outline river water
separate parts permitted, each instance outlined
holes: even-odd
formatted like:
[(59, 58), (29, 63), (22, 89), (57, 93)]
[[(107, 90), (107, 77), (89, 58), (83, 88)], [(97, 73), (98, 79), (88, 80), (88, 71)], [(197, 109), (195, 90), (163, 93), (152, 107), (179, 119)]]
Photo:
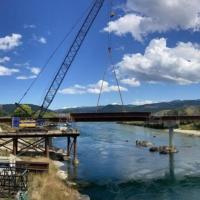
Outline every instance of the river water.
[[(183, 200), (200, 200), (200, 138), (196, 137), (191, 137), (176, 133), (174, 136), (174, 143), (179, 151), (178, 153), (170, 156), (157, 153), (153, 153), (149, 152), (148, 148), (136, 147), (135, 140), (148, 140), (158, 146), (168, 144), (168, 133), (162, 130), (157, 130), (140, 127), (125, 125), (114, 123), (79, 123), (75, 125), (79, 128), (81, 135), (78, 139), (78, 158), (80, 163), (77, 167), (73, 167), (70, 162), (66, 162), (64, 168), (70, 173), (70, 177), (81, 183), (80, 192), (87, 194), (94, 200)], [(66, 139), (57, 138), (54, 142), (55, 145), (66, 149)]]

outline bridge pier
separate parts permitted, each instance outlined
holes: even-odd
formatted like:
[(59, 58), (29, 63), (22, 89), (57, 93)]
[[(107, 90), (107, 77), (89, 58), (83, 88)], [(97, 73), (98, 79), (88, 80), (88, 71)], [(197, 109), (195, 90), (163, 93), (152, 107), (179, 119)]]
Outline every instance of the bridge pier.
[(69, 135), (67, 138), (67, 156), (69, 159), (70, 155), (70, 149), (71, 139)]
[(172, 148), (173, 148), (173, 140), (174, 132), (174, 128), (177, 127), (177, 126), (179, 122), (175, 120), (169, 120), (164, 122), (164, 127), (168, 128), (169, 132), (168, 131), (169, 137), (169, 147)]
[[(67, 156), (66, 154), (67, 158), (66, 157), (67, 161), (70, 157), (70, 155), (73, 148), (73, 164), (75, 164), (75, 165), (79, 163), (77, 157), (77, 136), (73, 136), (68, 136), (67, 139)], [(71, 138), (71, 137), (72, 137), (72, 141)]]
[(49, 137), (49, 147), (52, 148), (53, 148), (53, 141), (52, 137)]
[(73, 164), (75, 164), (75, 165), (79, 163), (79, 162), (77, 158), (77, 137), (74, 137), (74, 150), (73, 154), (74, 152), (73, 159)]
[(173, 146), (173, 140), (174, 132), (174, 128), (173, 127), (169, 127), (169, 147), (172, 148)]

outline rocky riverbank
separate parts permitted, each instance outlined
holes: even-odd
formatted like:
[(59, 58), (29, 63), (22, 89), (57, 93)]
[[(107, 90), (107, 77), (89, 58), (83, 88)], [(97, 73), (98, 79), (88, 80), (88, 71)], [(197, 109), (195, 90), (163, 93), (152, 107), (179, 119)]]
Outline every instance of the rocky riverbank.
[(190, 136), (195, 136), (200, 137), (200, 130), (190, 130), (178, 129), (174, 129), (174, 132), (184, 134)]
[[(149, 125), (148, 123), (148, 125), (143, 122), (120, 122), (120, 124), (125, 125), (139, 126), (147, 128), (159, 129), (165, 131), (163, 132), (168, 132), (168, 129), (163, 127), (162, 125)], [(195, 136), (200, 137), (200, 130), (190, 130), (179, 128), (175, 128), (174, 131), (175, 133), (179, 133), (184, 134), (188, 136)]]

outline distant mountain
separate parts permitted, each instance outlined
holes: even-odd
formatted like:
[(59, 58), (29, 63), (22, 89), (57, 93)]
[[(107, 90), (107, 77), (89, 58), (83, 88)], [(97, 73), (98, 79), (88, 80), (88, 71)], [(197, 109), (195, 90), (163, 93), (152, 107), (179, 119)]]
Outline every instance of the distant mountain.
[[(139, 106), (133, 105), (126, 105), (122, 107), (121, 105), (111, 105), (101, 106), (98, 108), (98, 112), (119, 112), (123, 110), (129, 112), (150, 112), (154, 113), (158, 115), (166, 115), (171, 114), (169, 115), (184, 114), (200, 114), (200, 100), (174, 100), (176, 101), (167, 102), (163, 102), (150, 104), (140, 105)], [(75, 108), (71, 108), (56, 110), (55, 111), (59, 113), (79, 113), (96, 112), (97, 107), (79, 107)]]
[[(119, 112), (123, 111), (132, 112), (151, 112), (157, 115), (175, 115), (179, 114), (186, 115), (200, 115), (200, 100), (174, 100), (176, 101), (167, 102), (163, 102), (150, 104), (140, 105), (139, 106), (135, 105), (126, 105), (122, 107), (121, 105), (113, 105), (99, 106), (98, 108), (98, 112)], [(95, 112), (97, 111), (97, 107), (92, 106), (94, 107), (82, 107), (72, 108), (53, 110), (55, 111), (49, 110), (50, 112), (61, 113), (86, 113)], [(2, 104), (4, 105), (0, 105), (0, 116), (8, 116), (12, 115), (12, 114), (16, 108), (17, 107), (13, 104)], [(31, 104), (27, 104), (32, 108), (33, 111), (39, 110), (41, 106)]]

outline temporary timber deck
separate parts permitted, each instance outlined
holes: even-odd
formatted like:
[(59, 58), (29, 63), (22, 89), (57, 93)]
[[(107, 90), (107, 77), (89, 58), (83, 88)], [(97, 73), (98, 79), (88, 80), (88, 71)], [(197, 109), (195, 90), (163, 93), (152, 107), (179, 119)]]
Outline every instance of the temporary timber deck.
[(14, 138), (12, 137), (26, 138), (43, 137), (66, 137), (71, 136), (69, 137), (79, 136), (80, 134), (78, 130), (76, 129), (70, 129), (72, 130), (62, 131), (54, 130), (45, 132), (44, 130), (44, 132), (40, 131), (33, 131), (27, 132), (29, 131), (23, 132), (0, 132), (0, 138)]
[[(52, 138), (55, 137), (63, 137), (67, 138), (67, 146), (66, 148), (67, 152), (67, 156), (70, 156), (71, 151), (73, 146), (74, 153), (73, 156), (75, 161), (76, 160), (77, 148), (77, 138), (80, 134), (78, 130), (76, 129), (68, 129), (70, 130), (63, 131), (55, 130), (47, 131), (41, 132), (43, 131), (33, 132), (27, 132), (29, 131), (23, 132), (1, 132), (0, 135), (0, 152), (2, 149), (6, 149), (11, 152), (15, 155), (20, 155), (31, 150), (37, 152), (43, 152), (46, 157), (49, 157), (50, 148), (52, 147), (51, 142), (52, 144)], [(71, 143), (71, 139), (72, 137), (72, 141)]]

